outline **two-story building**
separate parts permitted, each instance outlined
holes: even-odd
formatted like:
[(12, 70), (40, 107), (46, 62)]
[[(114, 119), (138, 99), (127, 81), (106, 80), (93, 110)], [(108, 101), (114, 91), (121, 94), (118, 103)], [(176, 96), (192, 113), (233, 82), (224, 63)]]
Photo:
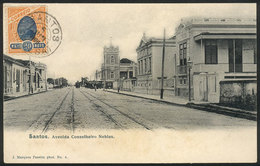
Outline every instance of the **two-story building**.
[[(163, 45), (163, 39), (151, 38), (148, 37), (144, 34), (137, 49), (136, 48), (137, 56), (137, 64), (138, 68), (137, 81), (137, 85), (135, 88), (135, 92), (150, 94), (160, 94), (161, 82), (162, 63)], [(175, 58), (176, 47), (175, 38), (165, 39), (165, 49), (164, 72), (164, 94), (169, 96), (174, 95), (174, 91), (175, 81), (174, 77), (175, 75), (175, 71), (172, 67), (175, 65), (175, 61), (174, 56)]]
[[(257, 56), (256, 49), (256, 19), (246, 19), (224, 18), (189, 18), (185, 19), (182, 19), (180, 24), (176, 29), (175, 38), (176, 36), (177, 56), (177, 78), (176, 95), (181, 96), (189, 96), (189, 84), (191, 87), (191, 95), (193, 99), (202, 101), (219, 102), (220, 94), (220, 81), (231, 79), (256, 79)], [(189, 80), (189, 70), (190, 72), (190, 83)]]

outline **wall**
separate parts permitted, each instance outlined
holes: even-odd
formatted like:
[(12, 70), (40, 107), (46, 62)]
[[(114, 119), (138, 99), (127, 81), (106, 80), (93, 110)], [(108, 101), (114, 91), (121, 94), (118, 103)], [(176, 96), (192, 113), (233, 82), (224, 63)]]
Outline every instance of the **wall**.
[[(164, 76), (168, 78), (172, 78), (173, 77), (175, 73), (175, 69), (174, 64), (175, 64), (174, 59), (174, 55), (176, 52), (176, 47), (170, 46), (172, 47), (165, 47), (165, 54), (164, 65), (165, 63), (164, 70)], [(163, 50), (162, 47), (159, 47), (155, 46), (153, 47), (152, 48), (152, 71), (153, 79), (156, 79), (156, 81), (158, 77), (161, 77), (162, 65), (162, 54)]]
[(255, 80), (242, 80), (238, 81), (221, 81), (220, 84), (220, 103), (222, 104), (231, 105), (237, 107), (254, 110), (256, 109), (257, 99), (257, 81)]

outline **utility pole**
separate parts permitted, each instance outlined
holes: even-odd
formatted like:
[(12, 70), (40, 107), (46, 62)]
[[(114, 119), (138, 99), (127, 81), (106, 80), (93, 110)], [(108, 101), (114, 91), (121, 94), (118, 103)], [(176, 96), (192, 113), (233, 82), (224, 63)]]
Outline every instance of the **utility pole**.
[(96, 71), (96, 75), (94, 76), (96, 76), (95, 79), (97, 82), (97, 69)]
[(30, 75), (29, 88), (29, 94), (32, 93), (33, 93), (32, 84), (32, 68), (31, 57), (29, 54), (29, 62), (30, 68), (29, 66), (30, 70)]
[(163, 90), (164, 78), (164, 64), (165, 50), (165, 28), (164, 31), (163, 45), (162, 60), (162, 65), (161, 80), (161, 91), (160, 98), (163, 99), (163, 94), (164, 88)]
[(47, 66), (45, 66), (44, 70), (45, 68), (45, 79), (46, 91), (48, 90), (47, 81)]
[(120, 54), (117, 55), (119, 55), (118, 58), (118, 63), (119, 61), (118, 68), (119, 66), (118, 71), (118, 92), (119, 94), (121, 81), (120, 74)]
[(104, 85), (103, 90), (105, 90), (106, 86), (106, 75), (105, 62), (105, 52), (104, 54)]
[(177, 62), (176, 61), (177, 57), (176, 59), (176, 54), (174, 54), (174, 62), (175, 68), (175, 72), (174, 79), (175, 77), (174, 82), (174, 88), (175, 96), (177, 96)]

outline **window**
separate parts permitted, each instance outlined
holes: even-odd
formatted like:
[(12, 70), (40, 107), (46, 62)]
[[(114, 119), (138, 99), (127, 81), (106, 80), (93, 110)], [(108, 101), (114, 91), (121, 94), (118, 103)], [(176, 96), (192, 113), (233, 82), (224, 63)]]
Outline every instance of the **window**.
[(115, 61), (113, 54), (111, 57), (111, 63), (114, 63)]
[(133, 71), (130, 71), (129, 74), (129, 78), (133, 78)]
[(112, 74), (110, 75), (112, 80), (114, 77), (114, 72), (111, 72), (111, 73)]
[(183, 61), (184, 65), (187, 65), (187, 45), (185, 42), (183, 45)]
[(186, 84), (186, 79), (184, 77), (183, 82), (183, 84)]
[(184, 44), (180, 44), (179, 47), (180, 62), (180, 65), (187, 65), (187, 43), (182, 43)]
[(205, 64), (216, 64), (218, 63), (217, 60), (218, 62), (217, 57), (217, 40), (206, 40), (205, 45)]
[(152, 63), (151, 60), (152, 60), (150, 56), (149, 59), (149, 69), (148, 73), (151, 73), (152, 69), (152, 65), (151, 67)]
[(138, 61), (138, 70), (139, 76), (141, 74), (140, 71), (141, 70), (140, 61)]
[(254, 64), (257, 64), (257, 49), (256, 42), (255, 40), (254, 49)]
[(143, 74), (143, 60), (141, 60), (141, 69), (140, 74)]
[(144, 62), (144, 73), (147, 73), (147, 59), (145, 59)]

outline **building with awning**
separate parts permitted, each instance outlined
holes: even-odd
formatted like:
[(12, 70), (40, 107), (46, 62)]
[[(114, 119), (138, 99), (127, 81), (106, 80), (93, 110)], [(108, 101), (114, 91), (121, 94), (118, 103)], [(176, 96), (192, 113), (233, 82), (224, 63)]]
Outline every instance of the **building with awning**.
[(176, 95), (188, 97), (190, 94), (192, 99), (202, 101), (219, 102), (220, 87), (219, 82), (228, 79), (256, 79), (257, 57), (256, 34), (256, 18), (187, 18), (181, 20), (181, 22), (176, 29), (175, 37), (176, 37), (177, 56)]

